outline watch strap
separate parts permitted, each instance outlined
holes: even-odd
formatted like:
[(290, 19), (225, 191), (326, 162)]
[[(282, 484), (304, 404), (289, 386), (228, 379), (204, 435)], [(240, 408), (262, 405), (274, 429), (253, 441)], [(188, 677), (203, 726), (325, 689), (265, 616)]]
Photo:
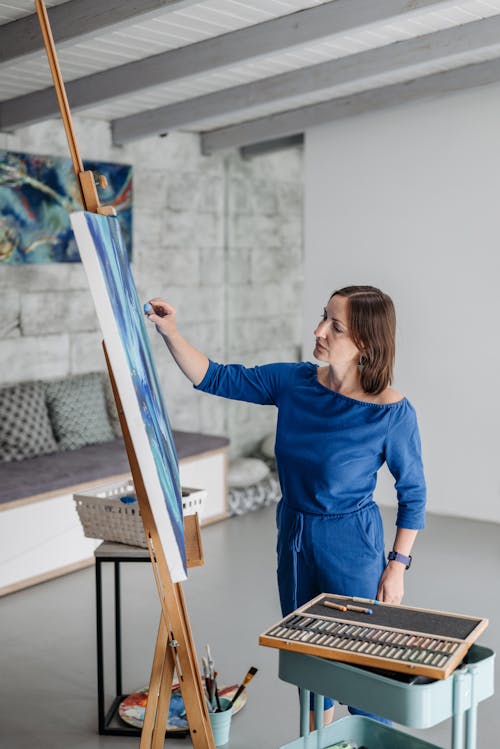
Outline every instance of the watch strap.
[(396, 561), (404, 564), (406, 569), (410, 569), (412, 558), (413, 557), (404, 555), (396, 551), (393, 550), (388, 553), (388, 561)]

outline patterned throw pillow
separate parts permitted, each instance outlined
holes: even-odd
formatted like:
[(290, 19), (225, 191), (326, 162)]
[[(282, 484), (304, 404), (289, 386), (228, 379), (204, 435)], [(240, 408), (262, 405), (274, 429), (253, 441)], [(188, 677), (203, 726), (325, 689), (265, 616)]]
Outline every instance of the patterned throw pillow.
[(85, 445), (106, 442), (114, 439), (114, 435), (108, 418), (102, 380), (100, 372), (73, 376), (46, 384), (46, 397), (53, 429), (60, 448), (64, 450), (74, 450)]
[(56, 452), (58, 448), (53, 433), (45, 400), (44, 384), (40, 382), (27, 382), (4, 388), (0, 390), (0, 461), (5, 462), (21, 460), (39, 455)]
[(115, 401), (111, 384), (108, 374), (106, 372), (102, 374), (105, 397), (108, 416), (113, 432), (115, 436), (121, 438), (122, 434), (121, 427)]

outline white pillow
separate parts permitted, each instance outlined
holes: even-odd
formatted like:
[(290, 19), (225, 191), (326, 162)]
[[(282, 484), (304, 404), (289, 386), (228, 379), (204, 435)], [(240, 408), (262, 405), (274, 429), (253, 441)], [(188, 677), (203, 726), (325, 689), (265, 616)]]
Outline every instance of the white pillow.
[(275, 459), (275, 452), (274, 448), (276, 436), (274, 432), (265, 437), (262, 441), (260, 447), (261, 452), (265, 457)]
[(240, 458), (230, 462), (228, 474), (228, 483), (231, 488), (244, 488), (257, 483), (268, 476), (270, 472), (269, 467), (262, 460), (255, 458)]

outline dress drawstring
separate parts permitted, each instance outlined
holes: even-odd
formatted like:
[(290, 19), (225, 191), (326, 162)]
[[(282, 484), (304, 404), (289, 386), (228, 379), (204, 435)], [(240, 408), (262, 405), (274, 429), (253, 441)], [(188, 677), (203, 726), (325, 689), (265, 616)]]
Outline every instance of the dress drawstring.
[(297, 599), (298, 601), (298, 553), (300, 553), (302, 549), (303, 517), (303, 513), (297, 512), (290, 538), (290, 548), (292, 552), (293, 564), (293, 607), (295, 610), (298, 606)]

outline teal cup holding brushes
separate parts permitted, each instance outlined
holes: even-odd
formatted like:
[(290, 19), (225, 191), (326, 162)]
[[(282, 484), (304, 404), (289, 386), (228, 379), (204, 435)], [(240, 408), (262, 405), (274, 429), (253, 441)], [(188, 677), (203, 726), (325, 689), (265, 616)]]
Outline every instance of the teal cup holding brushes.
[(229, 739), (232, 715), (233, 709), (231, 705), (231, 700), (221, 697), (220, 700), (222, 711), (220, 712), (209, 712), (209, 716), (215, 744), (216, 747), (222, 746), (228, 743)]

